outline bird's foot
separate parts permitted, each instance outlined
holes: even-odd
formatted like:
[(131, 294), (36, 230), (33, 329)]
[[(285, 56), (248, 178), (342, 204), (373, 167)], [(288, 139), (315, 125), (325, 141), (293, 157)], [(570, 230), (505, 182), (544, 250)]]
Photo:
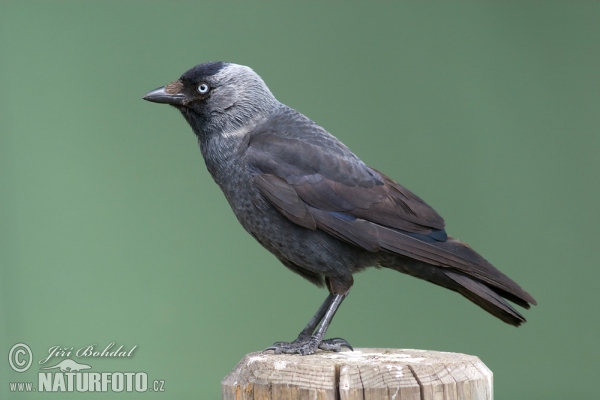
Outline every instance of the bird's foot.
[(313, 338), (309, 338), (311, 339), (305, 341), (281, 342), (277, 342), (263, 351), (273, 350), (275, 354), (292, 354), (309, 355), (314, 353), (318, 347), (319, 344), (317, 340), (313, 340)]
[(352, 351), (354, 351), (353, 347), (343, 338), (333, 338), (324, 340), (319, 344), (319, 348), (326, 351), (332, 351), (337, 352), (341, 351), (344, 346)]
[(292, 342), (277, 342), (263, 351), (273, 350), (275, 354), (292, 354), (309, 355), (314, 353), (318, 349), (337, 352), (341, 351), (343, 347), (348, 348), (353, 351), (352, 346), (345, 340), (341, 338), (326, 339), (319, 342), (318, 339), (313, 336), (306, 340), (296, 340)]

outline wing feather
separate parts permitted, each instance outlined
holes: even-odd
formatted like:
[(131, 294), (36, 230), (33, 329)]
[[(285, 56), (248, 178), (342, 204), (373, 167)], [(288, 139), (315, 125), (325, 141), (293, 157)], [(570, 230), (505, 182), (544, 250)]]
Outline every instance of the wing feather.
[[(246, 154), (247, 160), (253, 170), (259, 173), (277, 176), (284, 180), (304, 203), (316, 209), (332, 212), (344, 212), (359, 218), (389, 227), (426, 235), (443, 230), (444, 222), (437, 212), (417, 196), (386, 176), (367, 166), (338, 141), (338, 149), (328, 152), (307, 140), (302, 140), (270, 133), (264, 133), (251, 138)], [(334, 142), (327, 142), (331, 147)]]
[(261, 174), (253, 176), (254, 181), (261, 192), (277, 209), (280, 212), (293, 222), (299, 225), (312, 230), (316, 230), (316, 223), (313, 217), (308, 211), (306, 204), (300, 200), (297, 194), (292, 187), (287, 184), (284, 180), (276, 176), (268, 174)]

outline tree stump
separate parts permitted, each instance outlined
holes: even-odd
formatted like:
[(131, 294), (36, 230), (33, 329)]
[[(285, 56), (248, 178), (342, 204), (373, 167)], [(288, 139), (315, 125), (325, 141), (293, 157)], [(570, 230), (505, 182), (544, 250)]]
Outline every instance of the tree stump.
[(359, 348), (354, 351), (345, 351), (337, 353), (319, 351), (311, 356), (287, 355), (275, 355), (271, 352), (257, 352), (246, 355), (222, 382), (222, 400), (293, 400), (297, 399), (316, 400), (352, 400), (357, 399), (426, 400), (430, 399), (449, 400), (489, 400), (493, 399), (492, 382), (492, 373), (477, 357), (463, 354), (409, 349), (379, 349)]

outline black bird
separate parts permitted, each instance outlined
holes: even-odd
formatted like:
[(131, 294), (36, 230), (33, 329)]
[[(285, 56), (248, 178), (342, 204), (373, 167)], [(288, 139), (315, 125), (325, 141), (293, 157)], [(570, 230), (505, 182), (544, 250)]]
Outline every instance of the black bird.
[(307, 117), (277, 100), (260, 77), (249, 67), (223, 62), (208, 62), (188, 70), (178, 80), (145, 95), (144, 100), (172, 105), (180, 111), (196, 135), (208, 170), (223, 192), (240, 223), (259, 243), (272, 253), (288, 268), (318, 286), (326, 286), (330, 294), (294, 342), (278, 342), (268, 348), (278, 353), (313, 354), (317, 348), (338, 351), (351, 345), (341, 338), (323, 340), (325, 333), (335, 313), (353, 285), (353, 274), (371, 266), (391, 268), (457, 292), (508, 324), (517, 326), (527, 320), (504, 299), (526, 308), (537, 303), (532, 296), (464, 243), (447, 236), (443, 218), (416, 195), (382, 173), (366, 165), (341, 142)]

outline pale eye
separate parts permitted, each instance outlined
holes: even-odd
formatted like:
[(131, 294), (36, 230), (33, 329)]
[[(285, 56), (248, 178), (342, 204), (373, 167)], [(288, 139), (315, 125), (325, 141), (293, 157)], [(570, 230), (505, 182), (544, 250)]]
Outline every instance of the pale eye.
[(197, 89), (200, 94), (205, 94), (210, 90), (209, 86), (205, 83), (202, 83), (198, 85)]

